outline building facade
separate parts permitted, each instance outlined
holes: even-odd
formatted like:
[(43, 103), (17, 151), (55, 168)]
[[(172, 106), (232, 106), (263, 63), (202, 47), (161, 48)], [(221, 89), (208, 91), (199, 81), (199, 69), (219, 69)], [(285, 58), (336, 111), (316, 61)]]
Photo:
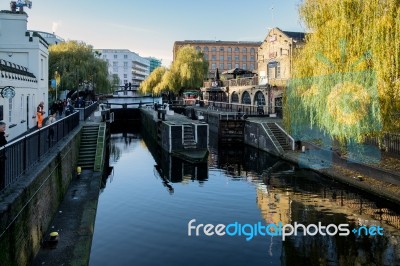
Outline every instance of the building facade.
[(283, 31), (278, 28), (273, 28), (268, 33), (265, 39), (258, 49), (258, 64), (259, 84), (264, 85), (268, 84), (272, 86), (283, 87), (291, 76), (294, 54), (305, 44), (305, 33), (301, 32), (295, 32)]
[(39, 34), (27, 30), (27, 14), (8, 11), (0, 11), (0, 81), (0, 121), (7, 123), (7, 127), (6, 131), (9, 136), (8, 140), (15, 138), (30, 129), (36, 127), (36, 109), (41, 100), (44, 102), (47, 117), (48, 103), (48, 84), (49, 80), (48, 73), (48, 43)]
[(203, 53), (204, 57), (209, 63), (209, 69), (208, 78), (213, 79), (215, 75), (217, 68), (220, 73), (224, 71), (236, 68), (257, 72), (258, 65), (257, 64), (257, 51), (262, 42), (244, 42), (228, 41), (186, 40), (184, 41), (175, 41), (173, 49), (173, 59), (175, 60), (178, 51), (180, 47), (187, 45), (194, 47), (197, 50)]
[(162, 61), (163, 60), (152, 57), (147, 57), (148, 61), (149, 59), (150, 64), (150, 68), (149, 73), (153, 72), (153, 70), (161, 66), (162, 62)]
[(140, 56), (136, 53), (132, 52), (127, 49), (93, 49), (97, 53), (101, 59), (105, 60), (108, 64), (108, 72), (110, 77), (116, 74), (119, 78), (119, 86), (123, 87), (130, 83), (131, 85), (131, 89), (137, 89), (142, 81), (149, 75), (150, 65), (150, 61), (147, 59)]

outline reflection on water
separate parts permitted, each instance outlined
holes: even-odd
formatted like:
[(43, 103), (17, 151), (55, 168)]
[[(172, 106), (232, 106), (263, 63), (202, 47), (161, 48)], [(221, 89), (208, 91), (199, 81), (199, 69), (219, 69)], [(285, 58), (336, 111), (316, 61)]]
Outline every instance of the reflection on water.
[[(112, 134), (110, 163), (114, 168), (112, 175), (108, 177), (107, 186), (100, 196), (91, 255), (90, 265), (274, 265), (400, 265), (400, 247), (400, 217), (391, 206), (311, 172), (297, 169), (292, 165), (270, 155), (247, 146), (219, 147), (211, 143), (209, 161), (202, 164), (191, 164), (163, 153), (151, 140), (144, 141), (139, 133)], [(247, 242), (243, 237), (229, 237), (205, 236), (191, 237), (187, 236), (187, 224), (192, 219), (196, 219), (198, 223), (227, 224), (235, 222), (254, 224), (261, 220), (265, 225), (281, 223), (286, 224), (301, 223), (306, 225), (322, 223), (321, 225), (348, 223), (351, 227), (378, 225), (384, 228), (384, 236), (356, 236), (352, 233), (348, 236), (304, 236), (300, 229), (297, 236), (288, 236), (284, 242), (280, 236), (258, 236)]]

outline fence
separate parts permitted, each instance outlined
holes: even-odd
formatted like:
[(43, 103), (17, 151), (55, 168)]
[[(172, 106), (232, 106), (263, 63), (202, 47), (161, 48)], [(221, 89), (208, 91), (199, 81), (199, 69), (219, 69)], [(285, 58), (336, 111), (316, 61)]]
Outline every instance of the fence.
[(371, 145), (378, 147), (387, 152), (394, 153), (392, 154), (400, 155), (400, 134), (392, 133), (386, 133), (381, 137), (371, 137), (366, 139), (365, 143)]
[(40, 162), (47, 153), (62, 139), (66, 136), (79, 125), (79, 112), (75, 112), (59, 120), (50, 125), (46, 126), (13, 141), (0, 148), (0, 191), (12, 184), (25, 173), (26, 173), (35, 165)]
[(266, 106), (259, 106), (247, 104), (230, 103), (224, 102), (218, 102), (212, 101), (204, 100), (199, 104), (205, 106), (212, 110), (217, 110), (222, 111), (233, 112), (244, 113), (247, 115), (251, 115), (268, 114), (268, 111), (265, 111), (264, 108)]
[(98, 102), (95, 102), (91, 104), (84, 108), (77, 108), (75, 109), (79, 111), (79, 120), (82, 121), (86, 120), (97, 108), (98, 104)]

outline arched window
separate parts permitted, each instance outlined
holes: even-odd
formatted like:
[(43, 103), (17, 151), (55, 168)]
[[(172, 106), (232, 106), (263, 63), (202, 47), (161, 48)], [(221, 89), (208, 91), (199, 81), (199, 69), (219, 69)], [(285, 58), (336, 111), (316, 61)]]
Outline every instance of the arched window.
[(239, 52), (241, 50), (237, 47), (236, 46), (234, 51), (236, 52)]
[(227, 52), (232, 52), (232, 48), (230, 47), (228, 47), (227, 50)]
[(254, 97), (254, 104), (257, 105), (265, 105), (265, 98), (264, 94), (260, 91), (257, 91)]
[(243, 47), (245, 48), (242, 48), (242, 52), (245, 53), (247, 53), (247, 48)]
[(196, 49), (197, 51), (201, 51), (201, 50), (200, 46), (197, 46)]
[(246, 91), (245, 91), (242, 96), (242, 102), (240, 103), (245, 104), (251, 104), (251, 99), (250, 94)]
[(251, 48), (250, 51), (251, 54), (254, 54), (255, 53), (255, 49), (253, 48)]
[(209, 50), (209, 49), (206, 45), (203, 49), (204, 52), (208, 52)]
[(231, 102), (234, 103), (239, 103), (239, 95), (235, 92), (233, 92), (231, 96)]

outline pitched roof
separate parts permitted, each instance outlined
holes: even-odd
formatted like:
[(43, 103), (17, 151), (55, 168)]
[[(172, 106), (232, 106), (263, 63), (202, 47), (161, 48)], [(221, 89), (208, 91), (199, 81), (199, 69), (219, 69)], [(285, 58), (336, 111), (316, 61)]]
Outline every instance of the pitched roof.
[(290, 38), (298, 40), (304, 40), (305, 38), (305, 33), (303, 32), (297, 32), (285, 31), (281, 31), (285, 34)]

